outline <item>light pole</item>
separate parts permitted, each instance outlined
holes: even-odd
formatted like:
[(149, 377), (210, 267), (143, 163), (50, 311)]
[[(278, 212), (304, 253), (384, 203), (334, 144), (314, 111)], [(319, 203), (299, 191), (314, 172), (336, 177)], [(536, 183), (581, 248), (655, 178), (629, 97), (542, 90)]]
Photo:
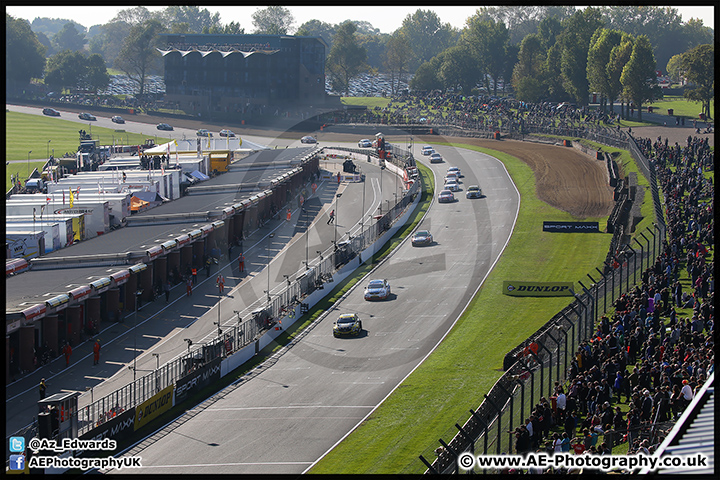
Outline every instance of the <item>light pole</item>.
[(133, 380), (135, 383), (136, 377), (136, 369), (137, 347), (137, 327), (138, 305), (138, 300), (142, 292), (138, 289), (135, 293), (135, 304), (134, 327), (134, 347), (133, 370)]
[(305, 213), (306, 233), (305, 235), (306, 239), (306, 262), (305, 260), (306, 270), (310, 269), (309, 268), (309, 228), (308, 213), (307, 208), (304, 208)]
[(51, 141), (51, 140), (50, 138), (47, 142), (47, 157), (49, 160), (49, 145)]
[(32, 152), (33, 151), (28, 151), (27, 162), (27, 174), (29, 179), (30, 174), (29, 169), (29, 157)]
[(343, 194), (339, 193), (336, 196), (336, 208), (334, 226), (334, 242), (337, 249), (337, 226), (339, 215), (339, 200), (342, 195)]
[(269, 303), (271, 301), (270, 290), (270, 272), (269, 268), (270, 262), (270, 248), (271, 240), (274, 236), (274, 233), (270, 233), (268, 236), (267, 253), (267, 268), (266, 266), (267, 272), (267, 298)]

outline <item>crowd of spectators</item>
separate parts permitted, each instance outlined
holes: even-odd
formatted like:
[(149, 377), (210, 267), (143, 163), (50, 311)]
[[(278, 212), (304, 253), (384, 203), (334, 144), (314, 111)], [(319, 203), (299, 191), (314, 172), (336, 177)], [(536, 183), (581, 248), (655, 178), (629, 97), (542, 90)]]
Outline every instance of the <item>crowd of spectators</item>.
[(465, 96), (460, 94), (444, 94), (436, 92), (421, 94), (404, 94), (393, 97), (386, 107), (376, 107), (362, 111), (349, 109), (344, 112), (334, 112), (330, 114), (335, 121), (346, 123), (374, 123), (400, 125), (415, 124), (429, 124), (441, 126), (450, 126), (473, 130), (527, 133), (533, 127), (573, 128), (582, 130), (614, 125), (619, 120), (619, 116), (595, 109), (591, 110), (585, 107), (578, 108), (568, 103), (546, 102), (532, 104), (506, 97), (500, 98), (488, 95)]
[[(710, 178), (703, 173), (713, 168), (714, 156), (705, 138), (689, 137), (685, 146), (670, 146), (659, 137), (656, 141), (636, 139), (640, 149), (656, 168), (658, 180), (664, 196), (667, 230), (661, 253), (642, 273), (640, 283), (616, 299), (613, 312), (602, 317), (592, 338), (579, 345), (564, 383), (556, 382), (553, 397), (541, 399), (525, 422), (514, 430), (516, 452), (557, 451), (606, 455), (619, 443), (628, 442), (628, 454), (641, 453), (652, 454), (714, 369), (714, 217), (713, 213), (714, 187)], [(627, 405), (627, 412), (623, 413), (622, 404)]]

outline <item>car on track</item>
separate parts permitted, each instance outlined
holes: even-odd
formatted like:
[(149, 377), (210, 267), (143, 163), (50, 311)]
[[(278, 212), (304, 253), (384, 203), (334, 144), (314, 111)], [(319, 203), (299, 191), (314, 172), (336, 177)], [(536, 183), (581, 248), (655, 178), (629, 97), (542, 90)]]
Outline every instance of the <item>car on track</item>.
[(430, 163), (439, 163), (443, 162), (442, 156), (440, 154), (436, 153), (432, 153), (430, 156)]
[(423, 146), (422, 149), (421, 154), (425, 156), (428, 156), (436, 152), (434, 150), (431, 146), (425, 145), (427, 146)]
[(453, 181), (457, 183), (460, 183), (458, 176), (454, 173), (447, 173), (443, 182), (447, 184), (449, 182)]
[(412, 246), (425, 246), (433, 244), (433, 239), (432, 235), (429, 231), (425, 230), (419, 230), (412, 236), (411, 241)]
[(467, 188), (466, 194), (466, 198), (481, 198), (484, 196), (480, 187), (476, 185), (472, 185)]
[(159, 130), (173, 131), (174, 129), (172, 126), (166, 123), (160, 123), (155, 127)]
[(357, 314), (355, 313), (347, 313), (345, 314), (341, 314), (333, 324), (333, 334), (335, 337), (346, 336), (358, 336), (362, 331), (362, 323)]
[(308, 136), (303, 136), (301, 139), (301, 143), (306, 144), (316, 144), (317, 142), (317, 140), (312, 136)]
[(389, 298), (391, 291), (389, 282), (385, 279), (375, 279), (370, 281), (366, 288), (364, 292), (364, 300), (385, 300)]
[(234, 137), (236, 136), (234, 132), (230, 130), (226, 129), (224, 129), (219, 132), (220, 137)]
[(120, 116), (113, 116), (112, 118), (111, 116), (111, 121), (114, 123), (120, 124), (124, 124), (125, 122), (125, 120)]
[(368, 148), (372, 147), (372, 142), (368, 139), (362, 139), (358, 141), (358, 147), (361, 148)]
[(85, 120), (91, 121), (95, 121), (96, 119), (97, 118), (93, 115), (89, 113), (85, 112), (78, 114), (78, 118)]
[(453, 173), (459, 178), (460, 178), (464, 175), (462, 175), (460, 170), (459, 167), (453, 166), (452, 166), (448, 168), (447, 173)]
[(438, 198), (438, 202), (441, 203), (451, 203), (455, 201), (455, 198), (453, 192), (449, 190), (443, 190), (439, 193)]
[(452, 192), (456, 192), (460, 190), (460, 186), (459, 185), (456, 181), (452, 180), (449, 181), (448, 180), (444, 186), (445, 190), (449, 190)]
[(60, 112), (56, 110), (53, 108), (44, 108), (42, 112), (44, 114), (42, 115), (53, 116), (60, 116)]
[(196, 135), (199, 137), (212, 137), (213, 135), (209, 130), (205, 129), (200, 129), (196, 131)]

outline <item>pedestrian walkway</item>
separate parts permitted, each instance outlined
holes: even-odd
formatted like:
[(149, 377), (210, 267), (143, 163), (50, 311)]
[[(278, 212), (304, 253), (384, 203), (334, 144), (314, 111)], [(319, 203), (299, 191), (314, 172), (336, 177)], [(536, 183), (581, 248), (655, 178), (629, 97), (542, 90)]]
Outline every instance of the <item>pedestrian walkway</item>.
[[(211, 334), (210, 322), (199, 321), (206, 313), (210, 312), (221, 298), (233, 297), (233, 307), (244, 302), (247, 307), (258, 299), (256, 292), (266, 291), (266, 276), (261, 274), (269, 261), (266, 255), (266, 239), (270, 232), (276, 232), (274, 243), (276, 249), (281, 238), (289, 243), (296, 239), (293, 234), (300, 212), (295, 198), (289, 201), (293, 221), (288, 222), (283, 214), (279, 213), (264, 226), (253, 231), (243, 241), (243, 248), (235, 247), (230, 258), (224, 257), (218, 265), (213, 266), (209, 276), (203, 275), (204, 270), (199, 271), (197, 285), (193, 285), (193, 296), (187, 296), (184, 282), (172, 287), (170, 293), (170, 301), (166, 303), (164, 295), (159, 296), (155, 301), (141, 305), (137, 312), (126, 315), (122, 321), (111, 324), (98, 333), (73, 347), (67, 368), (62, 354), (51, 362), (16, 380), (6, 386), (6, 437), (32, 424), (38, 412), (36, 404), (39, 399), (39, 384), (44, 377), (48, 396), (63, 391), (91, 392), (81, 397), (79, 405), (83, 407), (123, 387), (132, 381), (133, 373), (139, 378), (150, 370), (140, 370), (139, 358), (148, 350), (181, 332), (183, 338), (193, 328), (197, 330), (204, 328), (199, 335)], [(317, 180), (318, 188), (315, 197), (321, 200), (322, 205), (309, 227), (315, 228), (319, 218), (323, 217), (334, 200), (339, 185), (333, 182)], [(325, 162), (322, 167), (332, 173), (341, 171), (341, 163)], [(94, 364), (94, 346), (97, 338), (102, 339), (98, 365)], [(224, 295), (220, 298), (216, 281), (219, 274), (225, 277)], [(171, 360), (169, 353), (160, 358), (161, 353), (155, 353), (159, 365)], [(244, 272), (238, 271), (240, 253), (245, 255)], [(133, 359), (138, 362), (138, 369), (132, 373)], [(151, 358), (152, 368), (156, 368), (155, 360)], [(310, 183), (305, 188), (310, 191)], [(284, 249), (279, 248), (277, 255)], [(271, 289), (277, 285), (273, 282)]]

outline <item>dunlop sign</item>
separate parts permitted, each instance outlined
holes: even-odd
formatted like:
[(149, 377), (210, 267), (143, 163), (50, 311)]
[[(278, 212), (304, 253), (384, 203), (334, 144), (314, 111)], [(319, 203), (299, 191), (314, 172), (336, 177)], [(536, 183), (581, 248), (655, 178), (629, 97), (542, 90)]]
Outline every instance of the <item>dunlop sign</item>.
[(174, 384), (172, 384), (167, 387), (152, 397), (136, 407), (136, 412), (134, 426), (134, 430), (136, 431), (165, 412), (172, 408), (173, 404)]
[(536, 282), (514, 281), (503, 281), (503, 294), (512, 296), (541, 297), (573, 296), (573, 282)]

